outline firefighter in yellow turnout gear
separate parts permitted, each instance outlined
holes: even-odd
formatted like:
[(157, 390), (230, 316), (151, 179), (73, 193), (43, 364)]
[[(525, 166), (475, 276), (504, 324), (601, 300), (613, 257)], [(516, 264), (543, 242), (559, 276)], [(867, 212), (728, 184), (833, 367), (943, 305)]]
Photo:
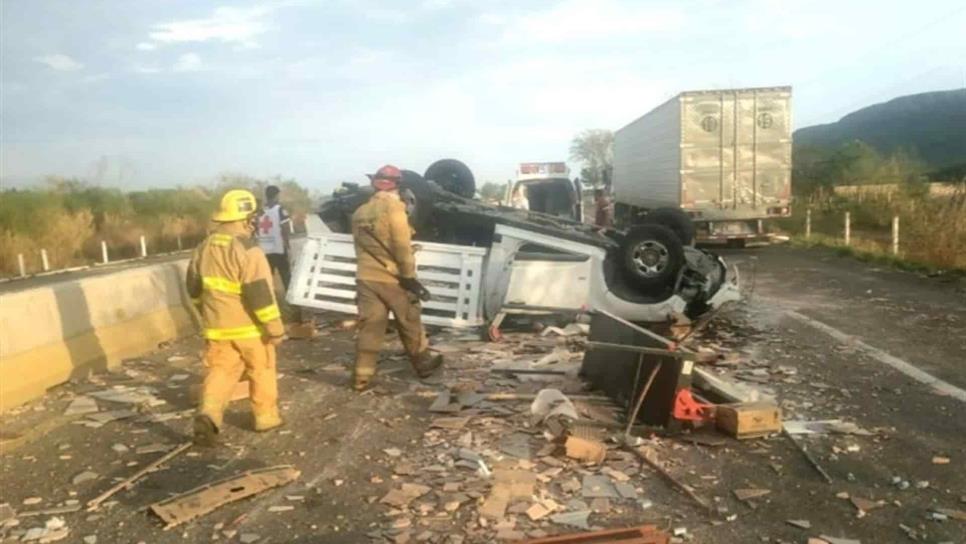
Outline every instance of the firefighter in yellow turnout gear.
[(282, 425), (277, 406), (276, 347), (285, 335), (272, 285), (272, 275), (265, 255), (251, 236), (251, 217), (256, 211), (256, 200), (249, 191), (233, 190), (226, 193), (212, 219), (217, 225), (209, 236), (194, 250), (186, 276), (187, 289), (202, 317), (207, 345), (204, 362), (206, 369), (199, 410), (194, 422), (195, 442), (212, 446), (222, 425), (223, 413), (240, 378), (247, 373), (250, 385), (250, 396), (255, 431), (265, 431)]
[(354, 373), (354, 389), (365, 390), (376, 371), (379, 354), (382, 347), (390, 310), (394, 317), (396, 328), (417, 375), (422, 378), (429, 377), (442, 363), (442, 355), (430, 353), (425, 332), (422, 327), (420, 299), (429, 295), (416, 278), (415, 258), (411, 244), (412, 232), (407, 219), (405, 206), (397, 191), (402, 172), (395, 167), (387, 165), (370, 177), (376, 191), (367, 203), (358, 208), (352, 216), (352, 231), (357, 261), (356, 279), (358, 313), (357, 349)]

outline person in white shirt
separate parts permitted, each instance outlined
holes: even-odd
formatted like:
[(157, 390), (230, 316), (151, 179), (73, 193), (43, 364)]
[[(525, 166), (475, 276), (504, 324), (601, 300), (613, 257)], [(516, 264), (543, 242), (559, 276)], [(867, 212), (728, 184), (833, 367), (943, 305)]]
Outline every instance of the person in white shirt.
[(525, 210), (529, 210), (529, 201), (526, 194), (526, 188), (522, 185), (517, 185), (513, 190), (510, 201), (510, 207)]
[(280, 190), (277, 186), (271, 185), (265, 189), (265, 201), (256, 223), (256, 232), (259, 245), (267, 257), (272, 273), (278, 272), (287, 291), (289, 286), (291, 275), (289, 260), (289, 253), (290, 217), (285, 209), (279, 203)]

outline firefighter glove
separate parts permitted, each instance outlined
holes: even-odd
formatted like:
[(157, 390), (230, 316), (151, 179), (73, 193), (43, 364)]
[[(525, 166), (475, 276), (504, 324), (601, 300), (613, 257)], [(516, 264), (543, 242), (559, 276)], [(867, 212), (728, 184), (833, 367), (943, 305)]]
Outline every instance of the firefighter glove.
[(430, 292), (415, 278), (399, 278), (399, 282), (401, 287), (417, 296), (421, 302), (425, 302), (430, 300), (431, 296)]

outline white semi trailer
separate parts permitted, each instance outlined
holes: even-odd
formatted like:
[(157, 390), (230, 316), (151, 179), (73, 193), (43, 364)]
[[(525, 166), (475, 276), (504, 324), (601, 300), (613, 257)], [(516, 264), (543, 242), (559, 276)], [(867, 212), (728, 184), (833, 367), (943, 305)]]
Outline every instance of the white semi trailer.
[(762, 220), (790, 215), (791, 177), (791, 87), (768, 87), (707, 91), (690, 91), (682, 93), (619, 130), (615, 133), (613, 183), (616, 223), (626, 229), (636, 224), (661, 221), (648, 220), (648, 215), (661, 208), (682, 209), (692, 220), (698, 241), (719, 241), (741, 246), (748, 240), (767, 238)]

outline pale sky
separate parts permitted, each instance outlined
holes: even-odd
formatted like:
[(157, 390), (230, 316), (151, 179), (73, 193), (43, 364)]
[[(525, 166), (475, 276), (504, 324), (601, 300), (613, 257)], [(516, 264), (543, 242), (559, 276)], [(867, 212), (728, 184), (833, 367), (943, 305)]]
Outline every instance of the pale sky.
[(465, 161), (481, 180), (509, 180), (518, 162), (567, 159), (570, 138), (585, 127), (617, 129), (678, 93), (698, 89), (792, 85), (795, 127), (832, 121), (857, 108), (905, 94), (964, 87), (966, 72), (966, 5), (962, 0), (858, 0), (814, 1), (740, 0), (660, 1), (594, 0), (534, 1), (436, 0), (393, 2), (357, 0), (296, 0), (275, 2), (2, 0), (2, 89), (2, 180), (5, 186), (34, 181), (46, 175), (76, 176), (123, 188), (204, 183), (225, 172), (293, 177), (311, 188), (329, 190), (342, 180), (359, 181), (386, 162), (421, 172), (435, 159), (452, 157)]

